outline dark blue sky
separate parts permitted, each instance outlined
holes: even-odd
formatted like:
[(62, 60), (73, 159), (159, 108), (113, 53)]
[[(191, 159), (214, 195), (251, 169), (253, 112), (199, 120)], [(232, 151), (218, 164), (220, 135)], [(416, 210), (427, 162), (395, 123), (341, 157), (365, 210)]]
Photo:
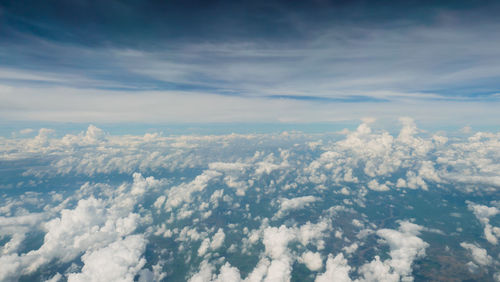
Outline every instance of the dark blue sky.
[(135, 0), (125, 1), (85, 1), (77, 0), (21, 1), (2, 1), (2, 37), (13, 42), (23, 42), (28, 34), (53, 41), (92, 46), (125, 46), (150, 50), (163, 47), (169, 43), (177, 44), (186, 42), (225, 41), (231, 42), (244, 40), (269, 41), (288, 41), (292, 43), (313, 37), (323, 30), (328, 29), (356, 26), (365, 27), (393, 28), (408, 25), (426, 25), (435, 23), (441, 14), (453, 14), (458, 25), (470, 25), (480, 21), (497, 20), (499, 9), (498, 1), (331, 1), (324, 0), (310, 1), (142, 1)]
[[(289, 120), (288, 116), (303, 115), (319, 121), (353, 118), (357, 115), (380, 115), (373, 109), (380, 108), (397, 115), (399, 110), (415, 104), (457, 103), (497, 103), (500, 97), (500, 1), (175, 1), (96, 1), (67, 0), (63, 1), (0, 1), (0, 97), (3, 102), (0, 111), (3, 118), (17, 120), (46, 120), (75, 119), (67, 112), (78, 112), (77, 121), (106, 119), (106, 114), (114, 113), (119, 117), (109, 118), (117, 121), (128, 120), (122, 109), (137, 105), (140, 98), (157, 99), (149, 103), (184, 110), (189, 116), (179, 113), (163, 116), (159, 121), (194, 121), (231, 119), (251, 121), (260, 116), (255, 113), (262, 105), (277, 103), (279, 115), (264, 115), (266, 121)], [(348, 117), (307, 114), (312, 108), (326, 104), (336, 109), (344, 104), (363, 104)], [(79, 101), (74, 105), (59, 104), (60, 99)], [(209, 111), (198, 108), (208, 104), (214, 109)], [(116, 108), (106, 107), (105, 103), (116, 104)], [(35, 104), (28, 102), (41, 99)], [(149, 121), (151, 117), (140, 117)]]

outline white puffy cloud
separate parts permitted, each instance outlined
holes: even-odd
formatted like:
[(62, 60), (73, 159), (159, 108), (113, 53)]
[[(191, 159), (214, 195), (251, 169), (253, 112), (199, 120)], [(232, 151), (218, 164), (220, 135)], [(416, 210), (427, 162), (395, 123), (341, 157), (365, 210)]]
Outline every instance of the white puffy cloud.
[(414, 281), (411, 276), (412, 270), (412, 265), (414, 260), (425, 256), (425, 250), (429, 245), (417, 236), (425, 228), (407, 221), (401, 221), (400, 226), (398, 230), (388, 229), (383, 229), (377, 230), (376, 234), (383, 239), (390, 246), (390, 259), (381, 262), (378, 256), (371, 262), (362, 266), (359, 271), (362, 276), (362, 281), (397, 281), (401, 280), (408, 281)]
[(305, 264), (309, 270), (314, 271), (320, 270), (323, 265), (323, 261), (320, 254), (321, 253), (308, 251), (303, 253), (299, 260), (301, 262)]
[(206, 261), (203, 261), (201, 264), (200, 269), (197, 273), (192, 276), (188, 281), (191, 282), (204, 282), (211, 281), (213, 269), (213, 266)]
[(32, 255), (39, 254), (44, 258), (48, 256), (48, 261), (52, 257), (58, 257), (64, 262), (70, 261), (81, 252), (91, 247), (102, 246), (132, 232), (136, 229), (139, 217), (137, 214), (131, 213), (123, 217), (111, 214), (113, 211), (108, 211), (104, 202), (94, 198), (84, 199), (79, 201), (77, 207), (73, 210), (65, 210), (61, 211), (61, 217), (49, 221), (46, 225), (47, 233), (45, 236), (44, 243), (38, 250), (27, 254)]
[(214, 235), (211, 241), (209, 238), (205, 238), (202, 242), (198, 250), (198, 255), (201, 256), (205, 255), (206, 253), (209, 249), (213, 250), (217, 250), (218, 249), (223, 245), (225, 237), (225, 232), (221, 229), (219, 229)]
[(490, 207), (473, 203), (474, 202), (467, 201), (468, 207), (474, 214), (483, 226), (484, 228), (484, 235), (488, 242), (494, 245), (498, 244), (498, 238), (500, 238), (500, 228), (490, 225), (490, 218), (499, 214), (500, 214), (500, 210), (496, 207)]
[(56, 282), (60, 281), (63, 277), (60, 273), (56, 273), (54, 276), (44, 282)]
[(11, 254), (17, 252), (19, 248), (22, 244), (25, 239), (27, 232), (34, 229), (39, 225), (45, 220), (46, 220), (48, 215), (41, 213), (31, 213), (26, 215), (13, 216), (9, 217), (0, 217), (0, 236), (11, 236), (10, 240), (6, 243), (0, 248), (0, 255), (4, 255)]
[(348, 282), (352, 281), (349, 275), (351, 268), (348, 264), (342, 253), (340, 253), (334, 257), (330, 254), (326, 263), (326, 271), (316, 277), (316, 282), (326, 282), (333, 281), (344, 282)]
[(486, 266), (491, 265), (493, 261), (492, 257), (487, 254), (487, 250), (480, 247), (474, 244), (463, 242), (459, 244), (461, 245), (460, 246), (469, 251), (472, 258), (474, 262), (482, 266)]
[(215, 235), (213, 237), (211, 243), (211, 247), (214, 251), (215, 250), (219, 248), (223, 245), (225, 237), (225, 234), (222, 229), (219, 229)]
[(387, 184), (381, 183), (383, 184), (377, 183), (379, 182), (375, 179), (374, 179), (369, 182), (368, 182), (367, 186), (372, 190), (377, 191), (386, 191), (390, 190)]
[(203, 240), (199, 248), (198, 249), (198, 256), (202, 256), (205, 255), (210, 246), (210, 240), (207, 238)]
[[(56, 259), (62, 262), (69, 262), (88, 249), (98, 248), (106, 245), (134, 231), (138, 225), (139, 215), (131, 213), (122, 217), (118, 214), (114, 214), (114, 211), (107, 209), (105, 203), (101, 200), (93, 198), (85, 199), (79, 201), (75, 209), (71, 210), (67, 209), (61, 211), (61, 217), (53, 219), (45, 224), (47, 232), (44, 238), (44, 242), (40, 248), (29, 252), (20, 256), (15, 255), (8, 257), (10, 262), (3, 265), (16, 265), (22, 269), (21, 274), (25, 274), (30, 273), (38, 269), (41, 265), (46, 264)], [(10, 276), (4, 276), (0, 278), (5, 279)], [(10, 273), (10, 275), (17, 275), (17, 273)]]
[(392, 270), (389, 264), (381, 261), (379, 256), (375, 256), (374, 260), (361, 266), (358, 271), (362, 275), (361, 281), (380, 281), (395, 282), (400, 281), (400, 276)]
[[(95, 250), (104, 248), (131, 235), (144, 220), (138, 213), (134, 212), (134, 208), (144, 193), (160, 183), (152, 177), (145, 178), (138, 174), (134, 174), (134, 181), (130, 184), (124, 184), (118, 187), (97, 184), (93, 185), (87, 183), (81, 186), (75, 193), (72, 198), (77, 200), (74, 208), (63, 208), (59, 210), (57, 206), (43, 214), (31, 214), (23, 220), (17, 222), (16, 228), (26, 226), (31, 223), (41, 224), (44, 232), (43, 242), (39, 248), (20, 254), (13, 252), (9, 255), (0, 257), (4, 269), (0, 274), (0, 280), (16, 279), (21, 275), (32, 273), (44, 265), (51, 263), (68, 263), (79, 257), (84, 253), (89, 253)], [(103, 193), (107, 196), (97, 198), (93, 195)], [(48, 220), (55, 212), (57, 216)]]
[[(208, 164), (209, 169), (223, 173), (225, 176), (223, 179), (226, 185), (231, 188), (235, 189), (238, 196), (244, 196), (245, 192), (248, 188), (248, 181), (245, 181), (247, 170), (251, 167), (251, 163), (246, 163), (238, 162), (234, 163), (218, 162)], [(244, 180), (239, 179), (243, 178)]]
[(177, 207), (184, 202), (189, 202), (193, 199), (191, 197), (193, 193), (200, 192), (205, 189), (210, 181), (215, 178), (221, 175), (219, 172), (211, 170), (205, 170), (202, 174), (197, 176), (194, 180), (188, 183), (184, 183), (180, 185), (171, 188), (167, 192), (167, 199), (165, 203), (165, 208), (168, 212), (173, 208)]
[(218, 162), (214, 162), (209, 164), (209, 168), (212, 170), (215, 170), (223, 172), (232, 172), (234, 171), (239, 172), (243, 171), (249, 167), (249, 164), (245, 163), (232, 163)]
[(241, 281), (241, 277), (238, 269), (234, 267), (232, 267), (228, 262), (221, 267), (220, 272), (216, 280), (215, 278), (215, 282), (237, 282)]
[(266, 273), (264, 281), (289, 281), (291, 277), (292, 265), (293, 260), (288, 247), (289, 242), (295, 239), (295, 234), (284, 226), (280, 226), (279, 228), (271, 227), (266, 228), (263, 233), (263, 239), (262, 241), (265, 247), (265, 254), (270, 257), (271, 261)]
[[(352, 271), (359, 275), (359, 280), (410, 280), (414, 261), (424, 256), (428, 244), (418, 237), (419, 232), (433, 230), (402, 220), (398, 229), (380, 229), (361, 211), (359, 217), (347, 216), (337, 221), (340, 212), (349, 210), (354, 215), (368, 205), (371, 196), (390, 201), (425, 191), (409, 191), (404, 189), (428, 189), (430, 194), (438, 187), (468, 191), (483, 189), (487, 194), (498, 190), (500, 134), (477, 134), (467, 139), (428, 134), (417, 129), (413, 121), (404, 118), (402, 131), (395, 136), (363, 122), (355, 131), (344, 131), (345, 135), (327, 134), (310, 135), (301, 133), (206, 136), (176, 136), (164, 137), (160, 134), (147, 134), (143, 136), (112, 136), (92, 125), (80, 134), (57, 138), (52, 130), (42, 129), (34, 138), (0, 138), (0, 157), (14, 165), (40, 159), (44, 165), (22, 166), (24, 182), (8, 186), (14, 194), (16, 187), (41, 187), (52, 180), (65, 177), (107, 182), (103, 184), (87, 183), (75, 192), (67, 191), (21, 197), (11, 196), (0, 206), (0, 234), (3, 245), (0, 250), (0, 278), (15, 280), (21, 275), (33, 273), (42, 266), (71, 263), (86, 254), (96, 254), (140, 231), (146, 239), (162, 240), (174, 249), (155, 250), (153, 256), (164, 257), (168, 264), (181, 261), (192, 266), (186, 273), (186, 278), (212, 280), (243, 279), (233, 255), (241, 249), (244, 255), (257, 256), (257, 264), (244, 279), (250, 281), (290, 279), (296, 262), (305, 264), (311, 271), (323, 271), (317, 279), (340, 276), (347, 279)], [(494, 201), (486, 206), (468, 202), (468, 207), (484, 227), (484, 237), (492, 244), (498, 244), (500, 229), (493, 225), (499, 212)], [(366, 239), (374, 236), (389, 247), (389, 258), (379, 255), (361, 265), (349, 266), (348, 261), (356, 257), (359, 246), (365, 246)], [(33, 249), (24, 250), (31, 230), (42, 233), (43, 241)], [(311, 217), (285, 217), (293, 210), (314, 209)], [(133, 183), (109, 184), (116, 174), (133, 178)], [(134, 270), (143, 279), (161, 276), (148, 269)], [(221, 220), (227, 220), (228, 230), (219, 229)], [(320, 145), (307, 145), (319, 139), (323, 140)], [(81, 270), (75, 265), (70, 272), (75, 274)], [(233, 240), (242, 237), (241, 247)], [(166, 178), (144, 177), (153, 174)], [(470, 265), (482, 265), (474, 259)], [(443, 201), (443, 208), (452, 203)]]
[(342, 249), (346, 254), (351, 254), (355, 252), (358, 248), (359, 247), (358, 243), (355, 242), (351, 244), (352, 245), (347, 246)]
[[(419, 132), (411, 119), (402, 119), (403, 127), (397, 139), (386, 132), (374, 133), (366, 122), (360, 125), (356, 130), (347, 134), (345, 139), (336, 142), (326, 147), (328, 151), (324, 152), (317, 160), (312, 161), (305, 171), (311, 175), (309, 180), (323, 184), (328, 178), (322, 176), (329, 174), (335, 183), (344, 182), (365, 183), (369, 189), (377, 191), (388, 191), (393, 184), (383, 179), (401, 171), (409, 171), (408, 180), (401, 179), (398, 183), (397, 187), (421, 188), (428, 189), (424, 180), (441, 181), (436, 172), (426, 163), (430, 150), (438, 146), (432, 141), (416, 136)], [(361, 171), (364, 173), (353, 176), (354, 171)]]
[[(388, 259), (381, 261), (379, 256), (375, 256), (373, 260), (360, 266), (357, 271), (359, 276), (356, 282), (371, 281), (413, 281), (412, 272), (412, 265), (415, 260), (425, 255), (425, 250), (429, 245), (421, 239), (417, 237), (425, 228), (407, 221), (400, 221), (398, 230), (388, 229), (380, 229), (376, 231), (377, 236), (381, 237), (385, 243), (389, 245), (390, 250)], [(316, 277), (316, 281), (352, 281), (349, 275), (352, 269), (347, 260), (341, 252), (335, 256), (330, 254), (326, 263), (326, 271)], [(353, 243), (349, 248), (357, 247), (357, 243)]]
[(280, 209), (274, 217), (279, 218), (285, 215), (290, 211), (293, 210), (302, 209), (310, 204), (320, 200), (319, 198), (312, 196), (304, 196), (302, 197), (298, 197), (289, 199), (283, 198), (279, 200), (280, 205)]
[(142, 268), (147, 261), (142, 257), (146, 245), (146, 241), (142, 235), (131, 235), (114, 242), (105, 247), (92, 251), (88, 251), (81, 257), (84, 264), (81, 273), (70, 273), (67, 280), (71, 282), (84, 281), (134, 281), (134, 278)]
[[(248, 172), (253, 169), (256, 179), (275, 171), (289, 173), (296, 169), (303, 172), (308, 182), (324, 184), (330, 181), (337, 183), (360, 183), (371, 189), (382, 191), (394, 188), (429, 189), (429, 183), (460, 183), (464, 185), (475, 183), (496, 187), (500, 186), (499, 161), (500, 135), (480, 132), (467, 139), (449, 138), (439, 135), (425, 136), (410, 118), (401, 119), (402, 128), (398, 136), (394, 136), (385, 131), (373, 131), (368, 123), (362, 123), (355, 131), (349, 132), (344, 139), (327, 142), (317, 151), (322, 154), (316, 158), (309, 157), (296, 163), (290, 156), (294, 155), (293, 139), (304, 145), (318, 138), (306, 134), (288, 135), (240, 135), (236, 134), (216, 136), (176, 136), (164, 137), (159, 134), (147, 134), (143, 136), (112, 136), (91, 124), (86, 131), (76, 135), (68, 134), (61, 138), (56, 138), (51, 129), (40, 129), (38, 136), (16, 139), (1, 138), (0, 143), (0, 156), (9, 160), (29, 159), (34, 156), (50, 160), (49, 166), (27, 167), (25, 174), (34, 176), (80, 174), (93, 175), (113, 172), (131, 174), (136, 171), (145, 172), (164, 170), (172, 171), (195, 167), (204, 168), (224, 174), (223, 180), (229, 186), (234, 188), (242, 196), (250, 186)], [(287, 142), (290, 147), (282, 150), (279, 157), (273, 152), (262, 150), (255, 157), (237, 155), (243, 144), (250, 146), (248, 140)], [(215, 153), (213, 145), (228, 147), (227, 154)], [(398, 174), (398, 179), (389, 179)]]
[[(327, 220), (323, 220), (316, 223), (307, 223), (298, 227), (287, 227), (284, 225), (277, 227), (273, 227), (263, 224), (260, 229), (249, 234), (254, 239), (249, 239), (255, 244), (260, 238), (265, 248), (260, 257), (259, 261), (255, 267), (243, 281), (288, 281), (291, 279), (292, 266), (296, 260), (305, 264), (312, 269), (318, 270), (322, 265), (322, 260), (319, 253), (306, 253), (299, 257), (291, 251), (289, 245), (293, 242), (298, 242), (305, 247), (312, 242), (319, 249), (323, 246), (322, 237), (326, 236), (325, 232), (329, 227)], [(225, 280), (228, 281), (240, 281), (241, 278), (238, 270), (227, 263), (220, 269), (218, 275), (213, 274), (215, 267), (207, 261), (205, 259), (200, 266), (199, 271), (190, 277), (190, 281), (221, 281), (221, 277), (229, 279), (239, 278), (235, 280)], [(210, 240), (204, 239), (198, 253), (203, 246), (202, 255), (210, 247)]]
[(273, 171), (275, 170), (284, 169), (288, 168), (290, 166), (287, 160), (283, 159), (281, 163), (275, 163), (275, 159), (276, 159), (273, 154), (270, 154), (266, 157), (265, 157), (263, 161), (256, 163), (257, 167), (255, 170), (255, 175), (269, 174)]

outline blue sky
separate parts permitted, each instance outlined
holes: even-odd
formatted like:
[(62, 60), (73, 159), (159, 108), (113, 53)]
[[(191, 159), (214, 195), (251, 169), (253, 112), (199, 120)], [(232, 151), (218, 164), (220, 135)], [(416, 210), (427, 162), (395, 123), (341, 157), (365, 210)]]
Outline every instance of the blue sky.
[(368, 117), (380, 119), (410, 116), (425, 123), (494, 125), (500, 116), (497, 109), (500, 104), (500, 22), (497, 17), (500, 6), (494, 1), (417, 1), (156, 1), (50, 1), (47, 5), (29, 0), (0, 4), (0, 118), (6, 122), (39, 122), (114, 123), (137, 122), (147, 123), (220, 122), (343, 122)]

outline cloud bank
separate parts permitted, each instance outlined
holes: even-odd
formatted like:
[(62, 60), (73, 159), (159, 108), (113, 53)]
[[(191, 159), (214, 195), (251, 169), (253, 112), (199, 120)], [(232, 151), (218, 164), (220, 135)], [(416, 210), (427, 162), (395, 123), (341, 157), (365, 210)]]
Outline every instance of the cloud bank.
[(79, 134), (61, 134), (45, 128), (8, 138), (0, 138), (1, 177), (0, 234), (0, 280), (14, 280), (35, 277), (45, 280), (110, 280), (131, 281), (170, 280), (213, 281), (288, 281), (295, 279), (353, 281), (413, 281), (416, 276), (431, 279), (438, 277), (428, 262), (451, 265), (448, 276), (475, 279), (492, 279), (498, 272), (498, 227), (499, 203), (495, 200), (500, 186), (498, 168), (500, 135), (481, 131), (448, 136), (446, 132), (432, 133), (421, 131), (412, 119), (402, 118), (400, 133), (392, 134), (376, 127), (372, 120), (366, 120), (353, 131), (319, 134), (293, 133), (168, 136), (156, 133), (141, 135), (112, 135), (92, 125)]

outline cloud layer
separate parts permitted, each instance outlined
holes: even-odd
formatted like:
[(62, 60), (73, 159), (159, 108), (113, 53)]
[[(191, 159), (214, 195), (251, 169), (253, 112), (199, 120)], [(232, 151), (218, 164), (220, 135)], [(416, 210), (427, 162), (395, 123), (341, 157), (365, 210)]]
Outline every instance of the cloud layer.
[(415, 276), (438, 280), (434, 265), (449, 265), (441, 269), (450, 277), (465, 277), (478, 280), (491, 279), (498, 274), (499, 203), (495, 200), (500, 186), (498, 168), (500, 135), (486, 132), (466, 133), (462, 136), (446, 136), (446, 132), (430, 133), (419, 130), (412, 119), (402, 118), (400, 133), (394, 134), (375, 128), (368, 119), (355, 130), (324, 134), (286, 132), (273, 134), (164, 136), (155, 134), (116, 136), (91, 125), (79, 134), (58, 135), (51, 129), (26, 130), (11, 138), (0, 138), (1, 175), (0, 236), (0, 280), (14, 280), (35, 277), (42, 279), (81, 281), (101, 279), (126, 281), (177, 280), (206, 281), (287, 281), (294, 279), (353, 281), (412, 281)]
[[(2, 13), (0, 59), (4, 62), (0, 70), (0, 117), (11, 121), (104, 122), (136, 122), (279, 121), (327, 121), (358, 118), (369, 115), (378, 117), (406, 115), (447, 123), (452, 115), (461, 117), (460, 122), (484, 122), (497, 120), (500, 69), (498, 4), (490, 1), (446, 1), (439, 4), (419, 1), (394, 1), (382, 9), (370, 1), (317, 1), (309, 4), (285, 1), (252, 1), (238, 4), (228, 1), (214, 3), (145, 1), (141, 4), (128, 1), (119, 1), (117, 5), (60, 1), (39, 8), (18, 1), (0, 6)], [(61, 15), (60, 10), (71, 11), (74, 19)]]

